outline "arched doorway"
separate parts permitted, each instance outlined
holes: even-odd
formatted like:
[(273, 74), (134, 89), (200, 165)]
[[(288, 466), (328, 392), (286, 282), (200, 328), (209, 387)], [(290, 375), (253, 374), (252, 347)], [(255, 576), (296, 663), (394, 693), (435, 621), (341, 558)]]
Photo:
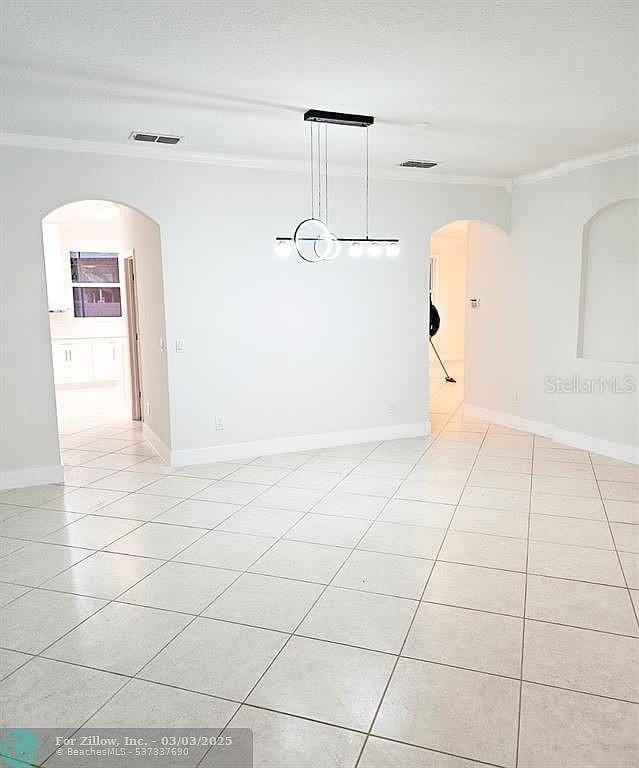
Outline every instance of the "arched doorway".
[[(464, 402), (485, 401), (485, 388), (490, 387), (501, 362), (492, 342), (498, 337), (497, 330), (507, 319), (507, 304), (509, 300), (501, 289), (504, 284), (509, 256), (510, 239), (502, 229), (483, 221), (465, 219), (452, 221), (436, 230), (430, 237), (430, 297), (440, 314), (440, 328), (432, 341), (436, 349), (430, 348), (429, 367), (431, 409), (432, 413), (451, 414)], [(456, 381), (447, 381), (444, 369), (448, 372), (448, 377)]]
[[(141, 442), (142, 434), (164, 446), (170, 445), (168, 378), (166, 355), (164, 295), (159, 225), (148, 216), (129, 206), (107, 200), (82, 200), (66, 204), (47, 214), (42, 221), (42, 229), (56, 404), (61, 441), (62, 463), (66, 466), (83, 466), (100, 457), (89, 455), (124, 443)], [(89, 442), (83, 442), (84, 435), (103, 439)], [(124, 468), (128, 461), (124, 456), (117, 462)], [(141, 461), (147, 449), (140, 447)]]

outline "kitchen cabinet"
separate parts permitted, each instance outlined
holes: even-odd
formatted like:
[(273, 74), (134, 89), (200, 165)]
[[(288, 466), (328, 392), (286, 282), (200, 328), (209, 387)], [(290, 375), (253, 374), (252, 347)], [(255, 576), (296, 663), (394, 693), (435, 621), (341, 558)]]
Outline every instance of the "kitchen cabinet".
[(119, 339), (95, 339), (92, 344), (93, 350), (93, 379), (96, 381), (109, 381), (122, 379), (123, 375), (123, 342)]
[(77, 384), (124, 380), (124, 352), (125, 338), (89, 338), (87, 339), (57, 339), (53, 341), (53, 364), (56, 384)]

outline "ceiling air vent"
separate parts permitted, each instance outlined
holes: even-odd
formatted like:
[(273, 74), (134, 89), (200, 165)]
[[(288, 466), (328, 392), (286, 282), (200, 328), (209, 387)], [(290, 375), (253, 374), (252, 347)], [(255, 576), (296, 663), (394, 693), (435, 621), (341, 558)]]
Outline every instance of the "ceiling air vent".
[(414, 168), (429, 169), (434, 167), (438, 165), (438, 163), (434, 161), (414, 160), (407, 160), (400, 163), (400, 167)]
[(146, 132), (132, 132), (129, 137), (131, 139), (137, 141), (148, 143), (155, 143), (175, 145), (184, 137), (178, 136), (168, 135)]

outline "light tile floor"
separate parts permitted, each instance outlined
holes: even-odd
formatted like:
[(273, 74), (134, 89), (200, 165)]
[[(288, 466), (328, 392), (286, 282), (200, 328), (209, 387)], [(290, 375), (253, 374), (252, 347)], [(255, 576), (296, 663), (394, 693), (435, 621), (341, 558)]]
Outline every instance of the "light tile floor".
[(255, 768), (467, 768), (489, 765), (508, 768), (636, 768), (638, 731), (639, 468), (499, 426), (465, 418), (459, 413), (460, 385), (442, 385), (438, 377), (432, 384), (432, 436), (176, 469), (163, 465), (142, 439), (138, 424), (87, 416), (62, 425), (66, 483), (0, 493), (0, 726), (174, 725), (251, 727), (255, 733)]

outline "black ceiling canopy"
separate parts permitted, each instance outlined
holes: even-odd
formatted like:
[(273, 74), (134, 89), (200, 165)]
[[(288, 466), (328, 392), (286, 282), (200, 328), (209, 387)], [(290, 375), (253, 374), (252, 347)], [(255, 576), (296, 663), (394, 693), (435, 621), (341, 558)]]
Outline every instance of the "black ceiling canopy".
[(304, 120), (314, 122), (359, 127), (368, 127), (374, 123), (374, 116), (369, 116), (336, 112), (325, 111), (314, 109), (308, 109), (304, 115)]

